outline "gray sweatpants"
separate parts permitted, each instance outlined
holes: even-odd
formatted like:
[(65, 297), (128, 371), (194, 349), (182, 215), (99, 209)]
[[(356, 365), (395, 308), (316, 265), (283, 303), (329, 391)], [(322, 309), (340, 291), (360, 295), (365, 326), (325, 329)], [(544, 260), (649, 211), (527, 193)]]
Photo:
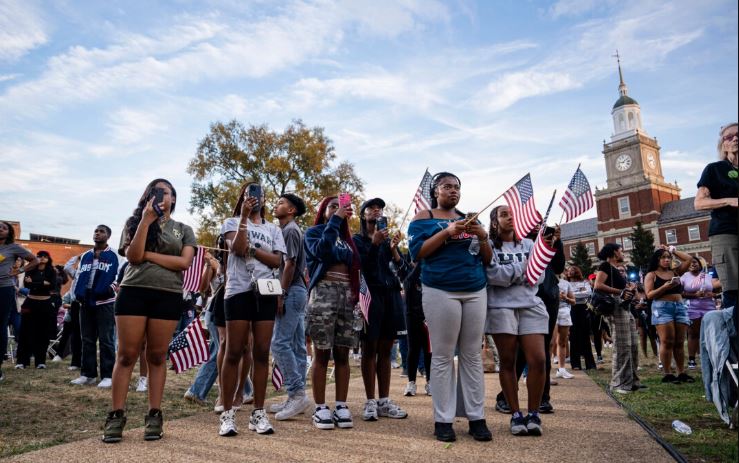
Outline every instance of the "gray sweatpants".
[(457, 378), (454, 365), (455, 348), (459, 348), (459, 378), (463, 409), (469, 420), (484, 419), (484, 384), (481, 345), (487, 310), (487, 292), (485, 288), (475, 292), (448, 292), (423, 285), (422, 296), (423, 307), (429, 329), (432, 352), (431, 369), (431, 385), (435, 422), (453, 423), (457, 407)]

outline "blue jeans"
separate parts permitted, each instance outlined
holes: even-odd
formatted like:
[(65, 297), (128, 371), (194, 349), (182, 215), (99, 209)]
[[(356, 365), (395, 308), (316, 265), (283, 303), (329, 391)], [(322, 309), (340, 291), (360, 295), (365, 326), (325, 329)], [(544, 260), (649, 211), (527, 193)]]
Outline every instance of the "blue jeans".
[(207, 362), (201, 365), (193, 382), (189, 389), (189, 391), (201, 400), (205, 400), (218, 375), (217, 366), (217, 356), (220, 344), (218, 331), (213, 319), (213, 313), (208, 310), (205, 314), (205, 324), (210, 334), (209, 351), (209, 358)]
[(289, 288), (289, 292), (284, 301), (284, 314), (275, 318), (271, 347), (274, 358), (284, 377), (284, 384), (289, 396), (293, 396), (297, 393), (305, 390), (306, 376), (306, 359), (307, 353), (306, 349), (304, 321), (307, 298), (307, 291), (304, 287), (295, 285)]
[[(15, 288), (14, 286), (10, 286), (6, 287), (0, 287), (0, 365), (2, 365), (7, 350), (8, 338), (8, 325), (13, 312), (17, 312), (17, 304)], [(16, 332), (16, 339), (18, 336), (18, 332)]]

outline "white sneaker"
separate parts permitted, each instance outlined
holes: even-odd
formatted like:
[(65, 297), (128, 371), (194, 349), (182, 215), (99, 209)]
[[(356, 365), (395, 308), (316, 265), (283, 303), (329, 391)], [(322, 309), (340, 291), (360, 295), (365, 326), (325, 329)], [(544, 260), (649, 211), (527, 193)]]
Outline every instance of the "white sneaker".
[(344, 405), (337, 405), (334, 411), (332, 419), (336, 426), (342, 429), (346, 429), (353, 428), (353, 421), (351, 413), (348, 407)]
[(551, 363), (556, 365), (557, 364), (559, 363), (559, 360), (557, 356), (554, 356), (552, 359)]
[(427, 396), (432, 396), (431, 388), (430, 383), (427, 382), (425, 385), (425, 391)]
[(275, 432), (269, 421), (267, 414), (264, 409), (254, 409), (251, 415), (248, 426), (250, 430), (255, 431), (259, 434), (271, 434)]
[(25, 369), (25, 365), (21, 364), (16, 364), (15, 367), (15, 369), (23, 370)]
[(396, 369), (400, 368), (400, 364), (396, 361), (395, 360), (391, 361), (391, 367), (392, 369)]
[(218, 414), (223, 413), (224, 411), (224, 405), (222, 404), (216, 404), (214, 407), (213, 411)]
[(330, 430), (334, 429), (334, 423), (332, 417), (331, 410), (327, 407), (323, 407), (319, 408), (316, 408), (313, 414), (313, 422), (315, 427), (319, 429)]
[(77, 366), (73, 366), (73, 365), (67, 368), (68, 371), (75, 371), (80, 369), (81, 368)]
[(296, 395), (288, 399), (287, 403), (283, 409), (275, 414), (275, 420), (286, 420), (304, 412), (311, 404), (311, 400), (304, 393)]
[(45, 364), (41, 363), (36, 366), (37, 369), (45, 369), (47, 368)]
[(147, 392), (148, 388), (148, 378), (145, 376), (139, 378), (138, 383), (136, 388), (136, 392)]
[(205, 405), (205, 401), (202, 400), (189, 389), (185, 392), (183, 398), (186, 400), (199, 405)]
[(564, 368), (559, 368), (556, 373), (555, 376), (557, 378), (570, 379), (574, 378), (574, 375), (569, 372)]
[(404, 395), (407, 396), (415, 396), (416, 394), (416, 385), (415, 381), (409, 381), (405, 389)]
[(112, 379), (110, 378), (103, 378), (97, 386), (99, 388), (111, 388), (112, 386)]
[(377, 421), (378, 416), (377, 405), (377, 401), (374, 399), (369, 399), (365, 402), (362, 417), (363, 421)]
[(56, 363), (61, 362), (62, 360), (62, 359), (59, 355), (55, 355), (51, 362)]
[(79, 385), (91, 385), (95, 384), (96, 380), (96, 378), (89, 378), (85, 376), (81, 376), (76, 379), (70, 381), (70, 384)]
[(289, 401), (290, 399), (288, 396), (288, 398), (281, 402), (276, 403), (270, 405), (269, 410), (270, 413), (277, 413), (283, 410)]
[(407, 417), (408, 415), (406, 411), (402, 409), (396, 404), (391, 400), (389, 399), (383, 404), (378, 405), (377, 414), (381, 417), (386, 417), (396, 419), (402, 419)]
[(233, 409), (226, 411), (222, 412), (220, 416), (220, 422), (219, 435), (225, 437), (234, 436), (238, 434), (235, 422), (235, 411)]

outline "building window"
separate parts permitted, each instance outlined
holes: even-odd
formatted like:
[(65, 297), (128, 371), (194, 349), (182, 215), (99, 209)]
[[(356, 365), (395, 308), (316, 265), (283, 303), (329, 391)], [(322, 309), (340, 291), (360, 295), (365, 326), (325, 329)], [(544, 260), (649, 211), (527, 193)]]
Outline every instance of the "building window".
[(674, 229), (669, 229), (665, 231), (666, 241), (667, 244), (675, 244), (677, 243), (677, 239), (676, 230)]
[(594, 243), (590, 242), (586, 244), (586, 246), (589, 255), (595, 255), (595, 247)]
[(621, 217), (628, 216), (630, 216), (630, 208), (629, 197), (622, 197), (618, 199), (619, 213)]
[(690, 241), (698, 241), (701, 239), (700, 234), (700, 230), (698, 225), (692, 225), (688, 227), (688, 236)]
[(628, 250), (626, 251), (633, 249), (633, 246), (632, 241), (630, 237), (624, 237), (623, 240), (623, 246), (624, 250)]

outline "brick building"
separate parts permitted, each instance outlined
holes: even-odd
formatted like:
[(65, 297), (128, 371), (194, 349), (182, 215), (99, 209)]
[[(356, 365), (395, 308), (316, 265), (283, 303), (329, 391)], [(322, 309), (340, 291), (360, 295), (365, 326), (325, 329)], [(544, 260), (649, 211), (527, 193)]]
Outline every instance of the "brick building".
[(607, 177), (607, 186), (603, 189), (596, 188), (595, 195), (597, 218), (586, 219), (562, 225), (562, 238), (566, 255), (571, 256), (578, 241), (584, 243), (594, 261), (600, 248), (611, 241), (622, 244), (627, 255), (632, 246), (630, 235), (637, 222), (642, 222), (644, 229), (652, 232), (655, 238), (655, 245), (664, 244), (673, 245), (687, 253), (700, 255), (712, 262), (708, 232), (711, 211), (696, 211), (693, 206), (694, 197), (681, 199), (679, 186), (665, 182), (660, 161), (660, 147), (655, 136), (651, 138), (643, 128), (639, 104), (628, 93), (619, 62), (619, 97), (612, 109), (614, 133), (609, 141), (602, 144)]

